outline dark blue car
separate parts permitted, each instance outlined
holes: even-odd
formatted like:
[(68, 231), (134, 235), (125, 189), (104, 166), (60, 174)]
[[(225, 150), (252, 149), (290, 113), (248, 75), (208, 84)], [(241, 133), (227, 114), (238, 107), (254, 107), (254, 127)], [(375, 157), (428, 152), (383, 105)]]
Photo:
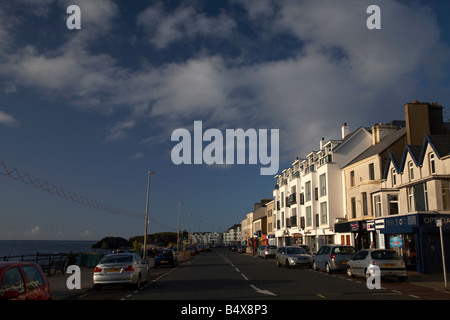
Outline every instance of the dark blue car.
[(154, 267), (156, 268), (163, 265), (169, 265), (173, 267), (177, 266), (177, 260), (174, 251), (171, 249), (160, 249), (156, 251), (156, 254), (154, 258)]

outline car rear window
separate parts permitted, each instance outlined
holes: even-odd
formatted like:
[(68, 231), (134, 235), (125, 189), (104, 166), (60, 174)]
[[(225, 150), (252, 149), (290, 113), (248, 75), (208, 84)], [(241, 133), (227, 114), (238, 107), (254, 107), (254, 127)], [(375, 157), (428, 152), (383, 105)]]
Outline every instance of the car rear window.
[(100, 262), (103, 263), (125, 263), (132, 262), (132, 256), (130, 255), (119, 255), (115, 256), (114, 255), (106, 257)]
[(371, 257), (376, 260), (397, 260), (401, 258), (396, 254), (396, 252), (395, 251), (385, 250), (378, 250), (380, 251), (375, 251), (371, 252)]
[(332, 252), (336, 254), (355, 254), (355, 248), (354, 248), (350, 246), (338, 246), (340, 247), (335, 247)]
[(306, 252), (302, 248), (298, 247), (296, 248), (287, 248), (287, 254), (305, 254)]
[(172, 253), (172, 251), (168, 250), (159, 250), (158, 252), (157, 250), (157, 255), (171, 255)]
[(275, 249), (278, 247), (269, 245), (268, 247), (267, 245), (267, 249)]

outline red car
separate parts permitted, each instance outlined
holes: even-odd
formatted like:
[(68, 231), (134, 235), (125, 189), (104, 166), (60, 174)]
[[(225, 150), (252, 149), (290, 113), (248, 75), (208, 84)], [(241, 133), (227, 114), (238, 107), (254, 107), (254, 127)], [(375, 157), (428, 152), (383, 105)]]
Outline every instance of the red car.
[(13, 262), (6, 262), (0, 261), (0, 299), (19, 300), (51, 300), (51, 291), (49, 282), (39, 265), (32, 262), (19, 262), (21, 261)]

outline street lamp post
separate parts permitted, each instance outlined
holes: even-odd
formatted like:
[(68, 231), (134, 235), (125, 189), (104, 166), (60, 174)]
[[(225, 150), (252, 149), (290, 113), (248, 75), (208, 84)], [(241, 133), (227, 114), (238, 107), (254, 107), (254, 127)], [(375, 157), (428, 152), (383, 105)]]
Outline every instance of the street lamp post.
[(180, 202), (178, 206), (178, 219), (177, 236), (177, 255), (179, 252), (179, 241), (180, 219), (180, 208), (183, 203)]
[(192, 215), (192, 214), (189, 215), (188, 230), (188, 245), (190, 248), (190, 219)]
[(439, 227), (440, 232), (441, 250), (443, 266), (444, 284), (445, 291), (446, 290), (448, 290), (447, 281), (446, 268), (444, 244), (443, 233), (443, 223), (442, 219), (437, 219), (436, 222), (437, 227)]
[(147, 194), (146, 211), (145, 226), (144, 243), (143, 254), (143, 258), (144, 262), (146, 260), (147, 242), (147, 237), (148, 223), (148, 219), (149, 201), (149, 194), (150, 180), (150, 176), (156, 173), (154, 171), (150, 171), (149, 173), (148, 171), (148, 179)]

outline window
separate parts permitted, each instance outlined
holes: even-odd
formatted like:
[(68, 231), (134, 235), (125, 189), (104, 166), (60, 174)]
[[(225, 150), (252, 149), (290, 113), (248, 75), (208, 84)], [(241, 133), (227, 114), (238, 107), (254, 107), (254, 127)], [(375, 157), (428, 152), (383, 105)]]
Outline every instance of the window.
[(28, 288), (31, 290), (35, 289), (43, 285), (45, 283), (44, 282), (40, 273), (36, 268), (35, 266), (29, 265), (27, 266), (22, 266), (22, 269), (25, 275), (26, 280)]
[(284, 192), (282, 192), (281, 195), (281, 207), (284, 207), (284, 199), (285, 201), (284, 196)]
[(285, 220), (284, 212), (282, 212), (281, 215), (281, 227), (284, 228)]
[(366, 216), (369, 214), (368, 211), (368, 205), (367, 196), (367, 192), (363, 192), (362, 195), (362, 203), (363, 215)]
[(375, 195), (373, 199), (374, 199), (373, 204), (374, 202), (374, 207), (375, 217), (381, 217), (382, 215), (381, 198), (381, 196), (379, 195)]
[(356, 172), (352, 171), (350, 173), (350, 185), (351, 187), (355, 186), (355, 173)]
[(351, 200), (351, 214), (352, 218), (356, 218), (356, 201), (355, 197), (352, 197)]
[(389, 209), (389, 215), (395, 215), (399, 213), (399, 204), (398, 195), (390, 195), (389, 193), (388, 197)]
[(369, 166), (369, 180), (375, 180), (375, 176), (374, 163), (370, 163)]
[(392, 173), (392, 186), (395, 186), (397, 184), (397, 180), (396, 169), (394, 168), (393, 167), (391, 171)]
[(430, 153), (429, 156), (429, 162), (430, 170), (430, 174), (434, 174), (436, 173), (435, 164), (435, 157), (433, 153)]
[(414, 164), (411, 160), (409, 163), (409, 172), (410, 180), (414, 180)]
[(320, 203), (320, 212), (321, 224), (326, 224), (328, 222), (327, 219), (327, 202), (324, 202)]
[(450, 210), (450, 180), (442, 180), (441, 183), (442, 196), (443, 204), (443, 210)]
[(306, 201), (310, 201), (311, 199), (311, 181), (309, 181), (305, 183), (305, 189), (306, 197)]
[(20, 271), (18, 267), (14, 267), (5, 271), (3, 275), (2, 281), (0, 284), (0, 296), (4, 296), (3, 295), (6, 291), (10, 291), (12, 290), (17, 291), (21, 293), (25, 292), (25, 285)]
[(410, 212), (415, 211), (427, 211), (428, 209), (428, 195), (426, 183), (422, 183), (424, 184), (419, 184), (408, 188), (408, 202), (409, 210)]
[(326, 183), (326, 175), (325, 173), (319, 176), (320, 188), (320, 196), (323, 196), (327, 194)]
[(409, 187), (407, 190), (408, 194), (408, 208), (409, 212), (415, 211), (414, 210), (414, 202), (413, 187)]
[(306, 207), (306, 225), (307, 227), (311, 227), (312, 225), (312, 217), (311, 206), (307, 206), (309, 207)]

